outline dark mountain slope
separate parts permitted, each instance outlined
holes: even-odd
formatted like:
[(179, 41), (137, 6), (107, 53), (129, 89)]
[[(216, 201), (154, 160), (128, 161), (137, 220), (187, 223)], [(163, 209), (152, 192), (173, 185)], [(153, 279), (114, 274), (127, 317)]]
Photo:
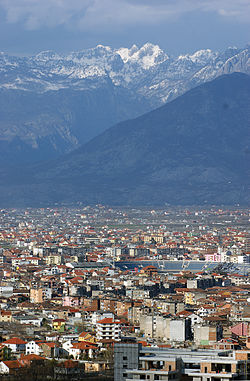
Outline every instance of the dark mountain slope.
[(103, 85), (93, 89), (80, 90), (64, 89), (42, 93), (37, 93), (29, 91), (0, 89), (0, 147), (1, 153), (0, 164), (32, 163), (36, 161), (52, 159), (73, 150), (114, 124), (129, 117), (135, 117), (144, 113), (149, 107), (146, 100), (134, 95), (128, 90), (104, 81)]
[[(123, 122), (113, 127), (61, 160), (36, 169), (26, 177), (26, 186), (23, 179), (14, 181), (8, 191), (23, 204), (51, 203), (64, 201), (69, 202), (81, 201), (86, 203), (133, 204), (155, 205), (164, 203), (179, 204), (247, 204), (249, 200), (248, 187), (249, 183), (250, 105), (250, 77), (244, 74), (234, 73), (234, 74), (220, 77), (215, 80), (198, 87), (160, 108), (136, 119)], [(6, 189), (3, 185), (1, 194), (6, 195)], [(5, 202), (9, 201), (9, 196), (4, 196)]]

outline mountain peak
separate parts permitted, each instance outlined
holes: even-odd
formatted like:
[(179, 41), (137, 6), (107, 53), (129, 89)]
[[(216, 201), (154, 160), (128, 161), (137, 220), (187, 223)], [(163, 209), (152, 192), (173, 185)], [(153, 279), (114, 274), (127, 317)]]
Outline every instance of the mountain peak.
[(110, 78), (114, 86), (121, 86), (126, 89), (133, 90), (150, 101), (153, 106), (157, 106), (176, 97), (191, 88), (224, 73), (230, 73), (237, 71), (249, 73), (249, 49), (228, 49), (223, 53), (218, 54), (210, 49), (199, 50), (193, 53), (170, 58), (157, 44), (147, 42), (141, 46), (133, 45), (129, 48), (116, 49), (100, 44), (95, 47), (65, 54), (58, 54), (50, 50), (41, 52), (31, 57), (14, 57), (3, 53), (0, 57), (0, 70), (6, 74), (0, 78), (0, 88), (28, 90), (42, 92), (64, 88), (86, 89), (94, 86), (99, 87), (98, 78), (102, 79), (104, 75)]
[(94, 50), (98, 50), (112, 52), (112, 48), (109, 46), (104, 45), (100, 44), (99, 44), (94, 48), (92, 49)]
[(132, 62), (130, 63), (136, 63), (144, 69), (146, 70), (153, 66), (162, 62), (168, 59), (168, 55), (164, 53), (162, 49), (157, 45), (147, 42), (140, 49), (134, 44), (130, 49), (126, 48), (121, 48), (116, 51), (121, 57), (124, 63)]
[(179, 60), (184, 61), (190, 61), (196, 64), (204, 65), (208, 63), (210, 61), (214, 59), (218, 56), (218, 53), (213, 51), (209, 49), (203, 49), (197, 51), (192, 54), (180, 55), (178, 58)]
[(62, 57), (55, 52), (51, 50), (48, 50), (46, 51), (39, 52), (39, 53), (35, 55), (35, 59), (40, 60), (57, 60), (61, 58)]
[[(193, 88), (221, 75), (235, 72), (250, 73), (250, 60), (249, 49), (228, 49), (224, 54), (205, 49), (178, 57), (170, 57), (157, 45), (148, 42), (141, 46), (133, 45), (129, 48), (114, 49), (100, 44), (95, 47), (67, 54), (58, 54), (50, 50), (41, 52), (31, 57), (10, 56), (4, 53), (0, 54), (0, 96), (1, 100), (0, 119), (0, 144), (1, 152), (7, 152), (1, 156), (8, 158), (7, 162), (13, 160), (13, 151), (16, 151), (15, 159), (18, 163), (24, 157), (31, 162), (34, 157), (41, 159), (64, 153), (89, 140), (108, 127), (122, 120), (136, 116), (173, 100)], [(20, 138), (21, 143), (20, 148), (10, 149), (14, 137)], [(13, 147), (19, 147), (18, 140), (14, 140)], [(53, 154), (48, 152), (47, 145)]]
[(131, 48), (129, 48), (123, 47), (116, 50), (116, 53), (119, 54), (122, 59), (124, 63), (127, 63), (135, 53), (139, 50), (137, 46), (138, 45), (133, 44)]

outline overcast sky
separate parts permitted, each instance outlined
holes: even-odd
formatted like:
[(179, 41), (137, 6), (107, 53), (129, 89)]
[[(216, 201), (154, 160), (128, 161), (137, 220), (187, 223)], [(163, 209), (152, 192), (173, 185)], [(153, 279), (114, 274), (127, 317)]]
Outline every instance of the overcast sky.
[(179, 54), (205, 48), (210, 48), (216, 50), (223, 50), (229, 46), (243, 47), (250, 42), (250, 0), (0, 0), (0, 51), (23, 55), (36, 53), (43, 50), (53, 50), (66, 53), (75, 50), (79, 50), (100, 44), (109, 45), (113, 47), (130, 46), (135, 43), (140, 46), (146, 42), (156, 43), (170, 54)]

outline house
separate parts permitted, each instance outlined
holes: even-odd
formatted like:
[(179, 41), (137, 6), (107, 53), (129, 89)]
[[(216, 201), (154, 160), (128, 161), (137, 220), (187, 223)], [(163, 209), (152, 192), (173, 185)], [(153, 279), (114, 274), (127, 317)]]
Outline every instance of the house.
[(19, 361), (20, 360), (11, 360), (9, 361), (1, 361), (0, 364), (0, 374), (4, 375), (2, 374), (15, 375), (18, 371), (19, 373), (20, 369), (24, 367)]
[(219, 341), (215, 343), (214, 348), (217, 349), (227, 350), (236, 349), (239, 347), (239, 343), (238, 341), (233, 339), (224, 338)]
[(62, 344), (62, 348), (61, 348), (66, 355), (69, 356), (69, 351), (72, 346), (73, 342), (74, 343), (78, 341), (70, 339), (65, 341)]
[(31, 354), (27, 355), (21, 354), (19, 361), (23, 366), (29, 366), (33, 363), (35, 362), (35, 364), (41, 363), (44, 362), (45, 358), (35, 354)]
[(21, 339), (17, 338), (11, 338), (3, 343), (4, 345), (10, 349), (11, 349), (12, 353), (17, 353), (24, 352), (25, 350), (25, 346), (26, 342)]
[(0, 322), (12, 322), (12, 312), (10, 311), (6, 311), (2, 310), (0, 313)]
[(250, 332), (250, 324), (246, 322), (241, 322), (231, 327), (231, 333), (238, 337), (244, 337), (248, 336), (248, 332)]
[(24, 315), (26, 316), (18, 316), (13, 319), (14, 321), (20, 323), (18, 324), (22, 324), (33, 325), (37, 327), (41, 327), (43, 318), (41, 317), (34, 316), (28, 315)]
[(37, 343), (34, 341), (30, 341), (25, 344), (25, 351), (26, 355), (34, 354), (36, 355), (40, 355), (42, 352), (42, 350), (38, 343)]
[(201, 306), (197, 311), (197, 314), (201, 317), (205, 317), (215, 314), (216, 310), (216, 307), (215, 307), (208, 305), (203, 305), (205, 306)]
[(40, 348), (41, 348), (42, 352), (41, 354), (46, 357), (52, 358), (59, 357), (60, 352), (60, 348), (59, 347), (56, 343), (52, 342), (47, 342), (39, 344)]
[(66, 321), (63, 319), (54, 319), (52, 323), (53, 327), (53, 329), (57, 331), (64, 332), (65, 328)]
[(80, 342), (84, 341), (85, 342), (94, 343), (96, 342), (96, 338), (88, 332), (83, 332), (79, 334), (78, 341)]
[(43, 301), (43, 289), (41, 288), (31, 288), (30, 291), (30, 302), (33, 303), (42, 303)]
[(100, 311), (92, 310), (92, 308), (90, 307), (86, 307), (84, 313), (84, 319), (89, 326), (92, 327), (96, 327), (96, 325), (97, 321), (98, 321), (105, 318), (114, 318), (114, 313), (109, 311), (109, 312), (104, 311)]
[(199, 324), (203, 322), (203, 319), (201, 317), (194, 313), (191, 313), (189, 316), (190, 321), (191, 319), (191, 326), (192, 332), (196, 324)]
[(45, 261), (47, 265), (59, 265), (61, 264), (61, 260), (62, 258), (60, 254), (53, 254), (55, 255), (50, 255), (45, 258)]
[(93, 358), (93, 354), (97, 351), (98, 346), (94, 344), (81, 341), (82, 342), (72, 343), (70, 348), (69, 346), (69, 356), (71, 356), (75, 359), (77, 360), (82, 359), (85, 357), (89, 358)]
[(151, 277), (157, 274), (158, 272), (158, 271), (157, 267), (153, 266), (154, 265), (150, 265), (148, 266), (147, 266), (141, 269), (141, 274), (144, 274), (150, 277)]

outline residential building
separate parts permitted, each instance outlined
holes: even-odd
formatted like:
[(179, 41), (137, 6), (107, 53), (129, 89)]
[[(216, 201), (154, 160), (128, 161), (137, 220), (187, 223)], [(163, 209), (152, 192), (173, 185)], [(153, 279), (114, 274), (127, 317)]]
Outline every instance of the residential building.
[(104, 318), (104, 319), (97, 321), (96, 328), (96, 333), (97, 341), (109, 340), (112, 341), (118, 341), (120, 340), (121, 330), (120, 325), (120, 321), (117, 321), (112, 318)]
[(140, 344), (131, 344), (115, 343), (114, 362), (115, 362), (114, 373), (114, 381), (142, 380), (183, 381), (225, 381), (245, 379), (250, 376), (250, 351), (235, 351), (229, 350), (225, 351), (213, 350), (170, 349), (168, 348), (154, 348), (146, 347), (142, 348)]

